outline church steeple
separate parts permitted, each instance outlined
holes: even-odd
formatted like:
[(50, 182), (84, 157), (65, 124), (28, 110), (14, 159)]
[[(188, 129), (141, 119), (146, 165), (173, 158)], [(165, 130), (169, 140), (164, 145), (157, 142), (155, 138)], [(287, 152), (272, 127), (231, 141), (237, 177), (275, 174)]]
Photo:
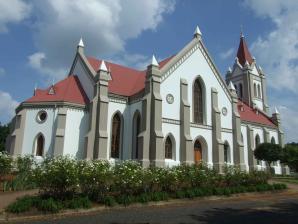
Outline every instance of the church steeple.
[(243, 66), (245, 65), (246, 61), (251, 65), (253, 61), (253, 59), (250, 53), (245, 40), (243, 33), (241, 31), (240, 37), (240, 41), (237, 53), (237, 57), (239, 61), (239, 63)]

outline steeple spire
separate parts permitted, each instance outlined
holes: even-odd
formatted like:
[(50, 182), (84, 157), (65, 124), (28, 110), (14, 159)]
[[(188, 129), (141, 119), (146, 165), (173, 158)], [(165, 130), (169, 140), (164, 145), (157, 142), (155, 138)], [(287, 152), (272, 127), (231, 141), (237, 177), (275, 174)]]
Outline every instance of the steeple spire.
[(246, 61), (250, 64), (253, 62), (253, 59), (250, 53), (245, 40), (242, 29), (241, 30), (240, 37), (240, 41), (237, 53), (237, 57), (239, 61), (239, 63), (243, 66), (245, 65)]

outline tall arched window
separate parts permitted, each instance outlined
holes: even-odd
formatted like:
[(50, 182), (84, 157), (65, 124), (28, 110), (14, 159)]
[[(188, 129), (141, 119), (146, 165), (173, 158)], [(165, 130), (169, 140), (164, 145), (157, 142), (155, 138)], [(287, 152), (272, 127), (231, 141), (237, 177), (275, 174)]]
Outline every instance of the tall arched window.
[(225, 142), (224, 145), (224, 161), (225, 163), (229, 163), (230, 162), (229, 151), (230, 151), (228, 142)]
[(241, 83), (240, 83), (239, 87), (240, 97), (242, 100), (243, 96), (243, 87)]
[(112, 120), (112, 130), (111, 147), (111, 157), (114, 158), (120, 158), (120, 152), (121, 144), (120, 146), (121, 136), (121, 119), (119, 113), (115, 114)]
[(274, 144), (276, 144), (276, 142), (274, 137), (271, 138), (271, 143)]
[(193, 97), (193, 114), (194, 118), (193, 119), (194, 123), (204, 124), (203, 123), (204, 118), (203, 111), (204, 111), (203, 104), (203, 88), (199, 79), (196, 79), (195, 84), (194, 82)]
[(36, 156), (43, 156), (44, 154), (44, 141), (45, 143), (44, 138), (45, 137), (41, 134), (37, 137), (36, 142)]
[[(260, 138), (258, 134), (257, 134), (255, 138), (255, 148), (257, 148), (260, 143)], [(257, 165), (260, 165), (261, 164), (259, 160), (257, 160)]]
[(138, 159), (139, 155), (138, 145), (139, 145), (138, 135), (140, 134), (141, 128), (141, 120), (140, 113), (137, 111), (136, 111), (133, 118), (133, 137), (132, 142), (133, 140), (133, 145), (132, 158), (134, 159)]
[(257, 97), (257, 87), (255, 82), (254, 85), (254, 96)]
[(173, 145), (170, 137), (169, 135), (166, 139), (165, 144), (165, 158), (168, 159), (172, 159), (173, 157), (173, 152), (172, 154)]
[(261, 91), (260, 84), (258, 84), (258, 97), (261, 98)]

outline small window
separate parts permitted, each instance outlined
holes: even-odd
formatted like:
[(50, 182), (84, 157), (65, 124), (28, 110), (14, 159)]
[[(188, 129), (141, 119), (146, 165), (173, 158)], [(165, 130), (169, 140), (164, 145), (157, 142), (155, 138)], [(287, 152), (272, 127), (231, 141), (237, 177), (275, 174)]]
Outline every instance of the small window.
[(37, 119), (38, 123), (42, 123), (46, 121), (47, 117), (47, 112), (45, 111), (40, 111), (37, 115)]
[(224, 144), (224, 161), (225, 163), (229, 163), (230, 161), (229, 154), (230, 148), (229, 150), (229, 145), (226, 141)]
[(165, 158), (168, 159), (172, 159), (172, 142), (169, 136), (168, 136), (165, 143)]

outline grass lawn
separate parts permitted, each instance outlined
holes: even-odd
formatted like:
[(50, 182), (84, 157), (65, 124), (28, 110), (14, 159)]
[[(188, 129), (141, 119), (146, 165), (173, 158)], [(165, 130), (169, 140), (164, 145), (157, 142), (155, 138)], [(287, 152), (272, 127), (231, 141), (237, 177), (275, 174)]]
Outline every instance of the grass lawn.
[(273, 177), (273, 181), (274, 180), (282, 182), (297, 184), (298, 184), (298, 178), (296, 177)]

